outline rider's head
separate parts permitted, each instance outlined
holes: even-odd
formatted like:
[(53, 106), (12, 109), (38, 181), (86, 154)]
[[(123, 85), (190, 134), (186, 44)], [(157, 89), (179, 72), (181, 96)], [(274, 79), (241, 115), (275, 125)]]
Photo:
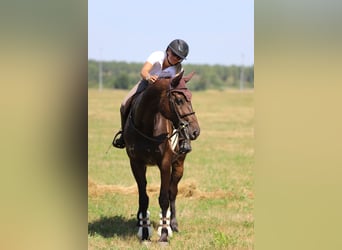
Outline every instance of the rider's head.
[(173, 55), (177, 57), (180, 61), (186, 59), (187, 56), (189, 52), (189, 47), (187, 43), (184, 40), (180, 39), (175, 39), (168, 45), (167, 50), (170, 50)]

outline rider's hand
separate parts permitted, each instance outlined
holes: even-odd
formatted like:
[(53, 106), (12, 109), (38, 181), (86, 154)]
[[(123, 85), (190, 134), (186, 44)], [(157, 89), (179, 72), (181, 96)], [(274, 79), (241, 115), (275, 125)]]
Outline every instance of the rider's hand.
[(158, 75), (151, 75), (148, 80), (148, 82), (153, 84), (158, 78)]

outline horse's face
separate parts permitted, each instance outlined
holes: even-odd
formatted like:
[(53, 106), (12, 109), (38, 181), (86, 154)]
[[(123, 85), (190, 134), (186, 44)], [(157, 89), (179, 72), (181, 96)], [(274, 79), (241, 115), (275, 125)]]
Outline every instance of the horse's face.
[(184, 125), (184, 123), (187, 127), (189, 138), (189, 139), (194, 140), (198, 137), (200, 133), (200, 129), (197, 118), (194, 111), (192, 107), (192, 104), (190, 98), (185, 96), (182, 92), (175, 91), (171, 91), (170, 96), (170, 100), (171, 110), (173, 110), (178, 124), (173, 124), (177, 126)]

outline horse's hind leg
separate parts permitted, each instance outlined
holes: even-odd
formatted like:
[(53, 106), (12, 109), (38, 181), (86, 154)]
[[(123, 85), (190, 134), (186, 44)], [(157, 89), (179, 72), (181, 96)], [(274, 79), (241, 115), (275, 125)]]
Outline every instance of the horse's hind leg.
[(184, 162), (185, 154), (184, 157), (180, 157), (183, 159), (178, 159), (174, 162), (172, 164), (171, 182), (170, 185), (170, 200), (171, 216), (171, 220), (170, 224), (172, 231), (176, 232), (180, 231), (178, 229), (178, 224), (176, 216), (176, 198), (178, 191), (178, 184), (181, 179), (183, 175), (184, 166)]
[(149, 240), (152, 234), (152, 229), (149, 218), (149, 212), (147, 211), (149, 203), (149, 198), (146, 192), (146, 187), (147, 183), (146, 176), (146, 166), (143, 164), (137, 164), (132, 161), (131, 162), (131, 168), (137, 184), (139, 193), (139, 207), (137, 215), (138, 222), (137, 225), (139, 228), (138, 233), (138, 237), (142, 240)]

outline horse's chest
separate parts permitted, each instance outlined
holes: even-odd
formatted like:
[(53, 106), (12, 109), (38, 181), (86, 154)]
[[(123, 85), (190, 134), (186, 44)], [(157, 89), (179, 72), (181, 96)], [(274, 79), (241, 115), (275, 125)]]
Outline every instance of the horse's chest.
[(149, 165), (153, 165), (157, 164), (157, 162), (161, 157), (161, 152), (158, 146), (149, 146), (136, 144), (132, 144), (127, 148), (127, 152), (130, 158), (131, 158), (142, 161)]

